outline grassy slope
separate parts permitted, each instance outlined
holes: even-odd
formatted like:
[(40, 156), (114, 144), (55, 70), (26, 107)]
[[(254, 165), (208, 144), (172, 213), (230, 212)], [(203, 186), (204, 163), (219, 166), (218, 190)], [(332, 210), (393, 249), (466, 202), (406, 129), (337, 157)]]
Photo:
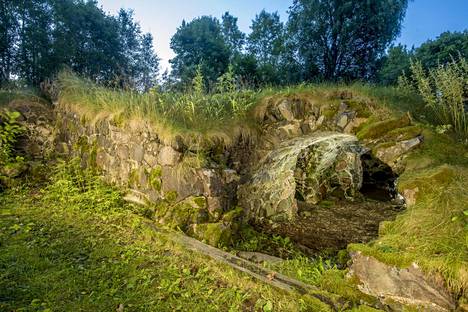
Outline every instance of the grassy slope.
[(387, 222), (381, 225), (379, 239), (367, 245), (359, 244), (350, 246), (349, 250), (360, 250), (385, 262), (403, 267), (415, 262), (427, 272), (432, 273), (440, 273), (445, 279), (450, 289), (460, 295), (465, 295), (468, 288), (468, 195), (467, 191), (468, 179), (468, 148), (455, 142), (449, 136), (436, 134), (426, 127), (423, 133), (425, 140), (423, 146), (408, 157), (406, 170), (399, 179), (398, 187), (401, 192), (405, 189), (418, 189), (416, 204), (411, 206), (393, 222)]
[(89, 176), (77, 176), (62, 168), (52, 183), (43, 191), (25, 188), (13, 190), (0, 196), (0, 310), (49, 311), (114, 311), (122, 303), (127, 311), (223, 311), (256, 310), (295, 311), (303, 310), (328, 311), (327, 307), (315, 299), (282, 292), (262, 284), (237, 271), (175, 245), (145, 226), (145, 220), (136, 214), (136, 208), (123, 203), (119, 193)]
[[(366, 245), (351, 245), (349, 250), (360, 250), (388, 263), (403, 266), (415, 261), (427, 272), (439, 272), (444, 276), (452, 290), (459, 294), (465, 293), (468, 286), (467, 262), (468, 258), (467, 217), (465, 213), (468, 202), (467, 194), (465, 190), (468, 183), (468, 150), (445, 135), (437, 135), (430, 126), (423, 125), (425, 140), (424, 146), (409, 156), (407, 169), (400, 179), (400, 188), (419, 186), (420, 191), (417, 204), (411, 207), (395, 221), (383, 225), (380, 238), (376, 241)], [(270, 96), (296, 96), (319, 99), (338, 99), (342, 94), (352, 95), (353, 99), (368, 106), (385, 107), (389, 115), (400, 112), (409, 111), (421, 122), (431, 119), (418, 99), (403, 95), (390, 88), (377, 88), (359, 84), (351, 86), (326, 85), (312, 86), (303, 85), (279, 90), (265, 90), (256, 97), (263, 98)], [(315, 263), (293, 263), (280, 269), (300, 279), (317, 284), (328, 290), (352, 299), (361, 296), (348, 284), (343, 282), (343, 272), (331, 270), (317, 275)], [(101, 106), (111, 96), (113, 91), (100, 89), (101, 105), (90, 104), (89, 99), (97, 94), (82, 91), (75, 93), (63, 94), (63, 104), (73, 106), (89, 116), (97, 112), (106, 115), (119, 113), (134, 100), (126, 93), (121, 94), (122, 98), (113, 100), (114, 105)], [(216, 128), (216, 120), (207, 124), (225, 137), (232, 136), (232, 131), (225, 130), (245, 122), (248, 126), (254, 118), (248, 114), (225, 119), (226, 128)], [(281, 297), (275, 301), (276, 292), (266, 287), (252, 283), (251, 289), (269, 289), (264, 299), (272, 302), (281, 309), (298, 308), (300, 303)], [(161, 126), (170, 133), (169, 138), (178, 135), (186, 135), (188, 126), (166, 118)], [(46, 210), (51, 206), (54, 211), (62, 211), (63, 203), (41, 201), (37, 213), (47, 215)], [(216, 266), (210, 266), (209, 276), (213, 276), (217, 280), (223, 278), (231, 283), (239, 285), (224, 274), (230, 269), (221, 269), (214, 273)], [(34, 212), (27, 208), (31, 203), (21, 197), (24, 202), (18, 210), (22, 218), (40, 218), (35, 215), (27, 216)], [(124, 109), (126, 115), (120, 115), (118, 119), (129, 122), (132, 118), (149, 118), (129, 109)], [(248, 293), (254, 299), (244, 299), (251, 305), (258, 297), (258, 290), (247, 291), (242, 286), (237, 286), (243, 294)], [(195, 127), (188, 131), (204, 138), (207, 134), (208, 129), (199, 129)], [(226, 307), (235, 302), (234, 295), (221, 296), (225, 301), (220, 305)], [(213, 117), (209, 114), (201, 116), (201, 120), (208, 120)], [(121, 236), (117, 230), (107, 237), (112, 242), (112, 235)], [(73, 209), (73, 219), (82, 214)], [(10, 200), (19, 200), (13, 195), (9, 195)], [(201, 296), (210, 301), (213, 296)], [(106, 292), (107, 290), (100, 289), (95, 292)], [(167, 289), (162, 289), (159, 293), (166, 293)], [(96, 275), (91, 278), (97, 280), (100, 278)], [(168, 263), (174, 262), (169, 256)], [(152, 118), (161, 116), (155, 113)], [(196, 289), (198, 284), (190, 287)], [(134, 103), (142, 103), (140, 99)], [(94, 221), (96, 225), (102, 221)], [(241, 306), (240, 300), (236, 305)], [(85, 222), (87, 227), (93, 228)]]

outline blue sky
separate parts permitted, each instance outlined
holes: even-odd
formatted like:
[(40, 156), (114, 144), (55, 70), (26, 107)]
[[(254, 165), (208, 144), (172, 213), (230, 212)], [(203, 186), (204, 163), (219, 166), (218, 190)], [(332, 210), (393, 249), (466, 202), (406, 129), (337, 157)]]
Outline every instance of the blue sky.
[[(163, 70), (168, 67), (168, 60), (174, 56), (169, 46), (170, 39), (184, 18), (187, 21), (202, 15), (211, 15), (219, 18), (226, 11), (239, 18), (239, 28), (248, 34), (251, 21), (262, 9), (279, 12), (283, 21), (287, 21), (287, 11), (293, 0), (152, 0), (98, 0), (104, 10), (113, 14), (117, 12), (120, 7), (134, 9), (136, 19), (140, 22), (143, 31), (152, 33), (155, 39), (155, 46), (158, 56), (162, 59), (161, 66)], [(433, 38), (445, 31), (460, 31), (468, 28), (468, 0), (415, 0), (410, 2), (400, 38), (396, 41), (411, 46), (418, 46), (428, 39)]]

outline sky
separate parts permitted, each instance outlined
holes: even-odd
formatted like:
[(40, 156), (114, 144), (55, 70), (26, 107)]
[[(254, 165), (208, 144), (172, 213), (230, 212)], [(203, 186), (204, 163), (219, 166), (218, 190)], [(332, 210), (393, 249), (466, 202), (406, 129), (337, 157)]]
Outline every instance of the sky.
[[(237, 18), (239, 27), (244, 33), (249, 33), (252, 19), (263, 9), (272, 12), (277, 11), (285, 22), (288, 16), (287, 11), (293, 0), (98, 0), (105, 12), (116, 14), (120, 8), (133, 9), (135, 14), (135, 19), (140, 22), (143, 31), (152, 33), (156, 52), (161, 59), (161, 67), (163, 71), (169, 67), (169, 59), (173, 58), (174, 54), (170, 47), (170, 40), (184, 19), (188, 21), (203, 15), (210, 15), (220, 18), (224, 12), (228, 11)], [(468, 0), (413, 0), (409, 4), (400, 37), (395, 41), (409, 46), (417, 47), (426, 40), (435, 38), (444, 31), (460, 31), (468, 29)]]

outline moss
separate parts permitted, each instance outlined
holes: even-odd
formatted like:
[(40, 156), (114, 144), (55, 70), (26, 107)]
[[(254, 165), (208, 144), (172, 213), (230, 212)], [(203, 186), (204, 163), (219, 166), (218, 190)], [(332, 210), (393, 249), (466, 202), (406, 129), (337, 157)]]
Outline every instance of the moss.
[(370, 124), (366, 126), (357, 133), (358, 139), (375, 139), (383, 136), (389, 132), (395, 129), (410, 126), (411, 122), (411, 119), (409, 115), (410, 114), (406, 114), (401, 117), (382, 121)]
[(346, 278), (346, 271), (334, 269), (324, 271), (321, 277), (320, 284), (321, 289), (341, 296), (356, 305), (362, 303), (366, 303), (370, 305), (373, 305), (377, 303), (377, 299), (373, 297), (363, 293), (359, 291), (357, 287), (358, 281), (353, 278)]
[(334, 117), (338, 112), (339, 107), (339, 103), (337, 102), (329, 102), (331, 103), (327, 103), (321, 106), (320, 110), (320, 114), (324, 116), (328, 119), (330, 119)]
[(389, 131), (385, 136), (386, 139), (390, 139), (394, 141), (402, 141), (411, 139), (421, 134), (423, 129), (419, 126), (415, 125), (413, 126), (409, 126), (401, 128), (399, 128)]
[(131, 187), (140, 187), (139, 177), (139, 173), (137, 169), (132, 169), (134, 170), (131, 170), (128, 181), (128, 186)]
[(438, 167), (411, 173), (402, 176), (398, 184), (398, 189), (402, 194), (404, 190), (409, 189), (414, 189), (418, 188), (420, 194), (425, 194), (428, 190), (432, 189), (434, 184), (440, 186), (446, 185), (452, 181), (455, 176), (456, 172), (456, 168), (452, 167), (448, 165), (443, 165)]
[(86, 125), (88, 121), (87, 120), (86, 115), (81, 115), (80, 120), (81, 125), (84, 126)]
[(367, 118), (371, 116), (372, 114), (369, 108), (369, 103), (368, 103), (364, 101), (352, 100), (347, 100), (349, 101), (345, 101), (345, 102), (352, 110), (356, 112), (357, 116), (363, 118)]
[(231, 244), (232, 231), (230, 227), (220, 222), (221, 223), (209, 223), (195, 224), (191, 230), (191, 234), (201, 241), (203, 241), (212, 246), (218, 247), (222, 247), (227, 246)]
[(188, 201), (183, 201), (172, 206), (168, 209), (166, 214), (163, 219), (163, 223), (173, 228), (179, 228), (184, 231), (188, 230), (189, 225), (194, 224), (202, 223), (208, 221), (208, 215), (205, 209), (201, 209), (193, 205)]
[(368, 306), (362, 305), (361, 306), (350, 309), (352, 310), (348, 310), (346, 311), (353, 312), (374, 312), (383, 311), (385, 310), (376, 309)]
[(164, 198), (169, 202), (175, 202), (177, 199), (178, 195), (177, 191), (173, 190), (175, 191), (169, 191), (164, 193)]
[(310, 295), (304, 295), (301, 299), (301, 307), (303, 311), (330, 312), (335, 310), (331, 308), (331, 307), (315, 297)]
[(319, 205), (323, 207), (328, 207), (326, 208), (333, 207), (335, 204), (336, 203), (332, 200), (323, 200), (318, 203), (318, 205)]
[(233, 210), (226, 212), (222, 217), (222, 221), (225, 223), (231, 223), (235, 221), (236, 219), (240, 218), (243, 214), (244, 213), (243, 209), (244, 208), (238, 207)]
[(206, 208), (207, 204), (207, 201), (205, 197), (203, 196), (198, 196), (200, 197), (195, 197), (193, 200), (196, 205), (201, 208)]
[(156, 166), (148, 173), (149, 181), (150, 186), (155, 190), (159, 192), (161, 191), (162, 183), (161, 177), (162, 175), (162, 170), (161, 166)]

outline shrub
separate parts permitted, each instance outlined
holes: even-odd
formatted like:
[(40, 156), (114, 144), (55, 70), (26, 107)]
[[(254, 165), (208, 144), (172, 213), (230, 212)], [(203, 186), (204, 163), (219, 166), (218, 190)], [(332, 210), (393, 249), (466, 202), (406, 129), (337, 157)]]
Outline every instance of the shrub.
[(11, 161), (13, 156), (12, 154), (13, 146), (19, 134), (23, 131), (23, 127), (18, 124), (17, 120), (20, 115), (18, 112), (12, 112), (8, 110), (0, 111), (0, 165), (4, 166), (7, 163)]
[(411, 74), (409, 78), (404, 76), (399, 79), (399, 85), (401, 89), (418, 92), (427, 106), (431, 111), (435, 122), (441, 125), (450, 125), (455, 133), (463, 139), (468, 139), (468, 112), (467, 108), (468, 104), (468, 64), (464, 58), (460, 58), (458, 61), (454, 60), (446, 65), (441, 65), (426, 72), (419, 61), (411, 63)]

